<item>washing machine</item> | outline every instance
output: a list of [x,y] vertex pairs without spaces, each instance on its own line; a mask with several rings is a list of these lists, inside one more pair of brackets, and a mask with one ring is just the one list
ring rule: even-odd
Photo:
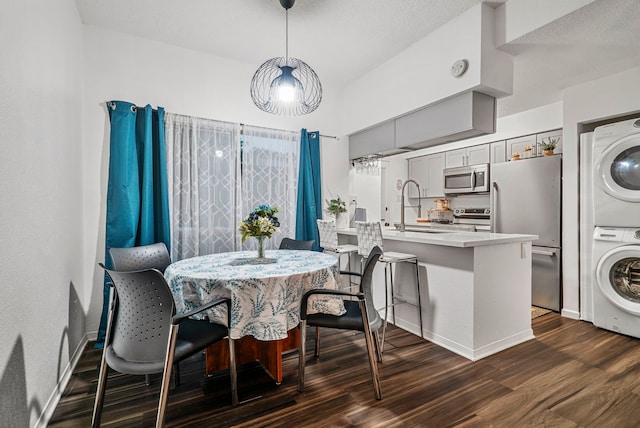
[[594,225],[599,226],[626,227],[640,227],[640,118],[605,125],[595,128],[593,135],[593,183]]
[[640,227],[629,228],[596,227],[594,231],[592,256],[594,269],[593,290],[593,324],[601,328],[631,336],[640,337]]

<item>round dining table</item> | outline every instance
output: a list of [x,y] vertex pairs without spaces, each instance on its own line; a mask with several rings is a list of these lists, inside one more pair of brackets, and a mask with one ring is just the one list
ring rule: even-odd
[[[267,250],[264,258],[257,258],[257,251],[244,251],[213,254],[186,259],[171,264],[165,271],[165,276],[171,288],[178,313],[188,311],[218,297],[231,298],[231,313],[227,314],[226,305],[220,305],[199,316],[228,326],[230,337],[234,339],[250,336],[263,341],[269,341],[287,338],[287,332],[298,325],[301,298],[306,291],[319,288],[340,289],[340,277],[338,259],[333,255],[310,251],[292,250]],[[309,313],[316,312],[341,315],[345,312],[342,297],[329,295],[317,295],[309,299]]]

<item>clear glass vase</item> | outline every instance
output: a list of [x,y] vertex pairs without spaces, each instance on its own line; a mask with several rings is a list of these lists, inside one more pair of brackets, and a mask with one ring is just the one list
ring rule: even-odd
[[258,258],[265,258],[265,251],[264,246],[265,236],[257,236],[256,238],[258,242]]

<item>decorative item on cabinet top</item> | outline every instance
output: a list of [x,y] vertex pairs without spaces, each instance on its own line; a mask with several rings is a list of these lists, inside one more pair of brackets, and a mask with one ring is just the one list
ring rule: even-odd
[[555,153],[561,153],[562,129],[558,129],[551,131],[523,136],[506,140],[507,157],[512,161],[554,154]]

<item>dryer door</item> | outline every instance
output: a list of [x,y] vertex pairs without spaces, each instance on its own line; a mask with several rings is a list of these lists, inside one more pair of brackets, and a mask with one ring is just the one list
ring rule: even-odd
[[595,162],[596,169],[594,178],[600,187],[606,192],[615,198],[622,200],[633,202],[640,202],[640,134],[633,134],[617,141],[611,144],[601,155]]
[[634,315],[640,315],[640,245],[628,245],[615,248],[606,253],[600,260],[596,268],[596,281],[600,290],[607,299],[617,307]]

